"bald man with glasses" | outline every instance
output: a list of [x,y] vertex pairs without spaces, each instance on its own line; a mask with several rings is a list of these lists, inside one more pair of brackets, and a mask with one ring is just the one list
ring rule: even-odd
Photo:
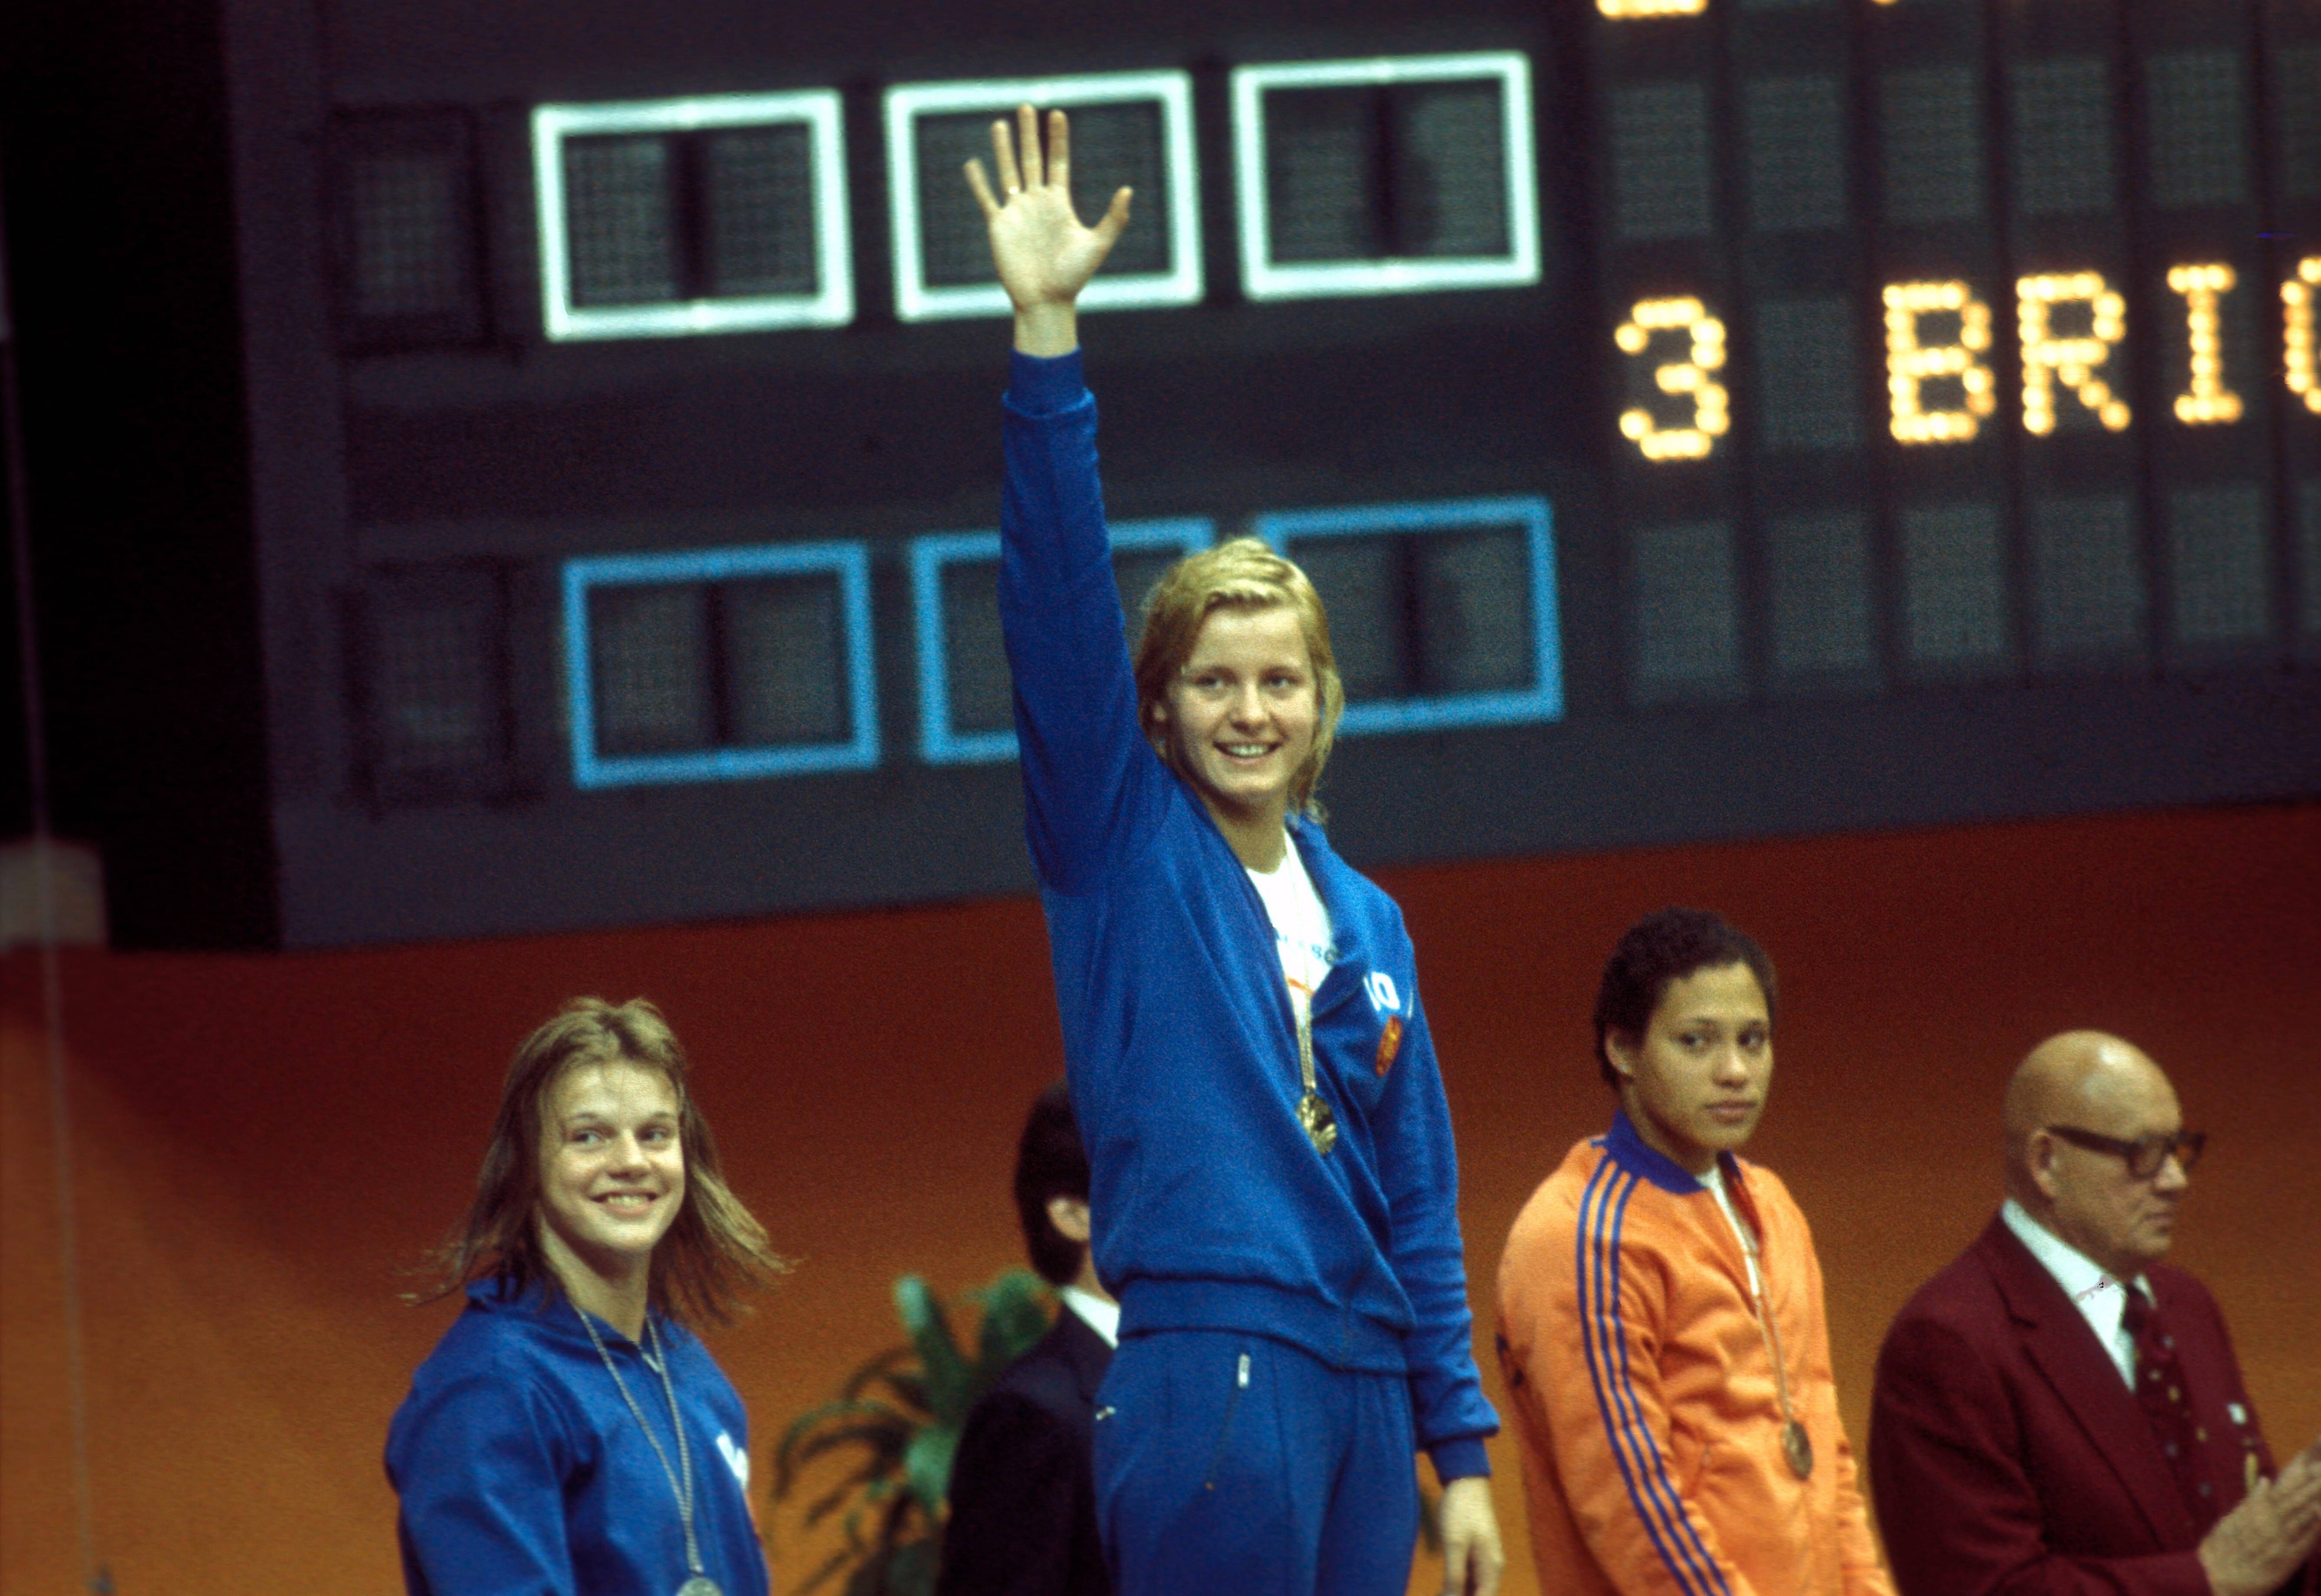
[[2041,1044],[2016,1070],[2005,1096],[2007,1199],[1966,1254],[1917,1292],[1889,1329],[1877,1368],[1870,1441],[1870,1480],[1900,1596],[2261,1596],[2315,1589],[2314,1549],[2321,1540],[2321,1441],[2275,1472],[2216,1304],[2194,1277],[2162,1264],[2204,1137],[2185,1129],[2175,1092],[2160,1067],[2131,1044],[2097,1032],[2071,1032]]

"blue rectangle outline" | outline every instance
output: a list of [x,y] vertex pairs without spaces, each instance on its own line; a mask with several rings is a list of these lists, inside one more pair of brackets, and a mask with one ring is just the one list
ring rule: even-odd
[[[574,784],[581,791],[651,783],[685,783],[874,769],[880,759],[868,543],[855,539],[820,543],[739,546],[669,553],[592,556],[566,561],[561,568],[565,659]],[[588,666],[587,594],[591,588],[681,581],[712,582],[751,576],[830,570],[840,577],[850,708],[855,733],[848,742],[768,748],[727,748],[678,754],[604,759],[595,753],[593,683]]]
[[[920,719],[920,753],[923,762],[938,766],[1015,761],[1020,752],[1016,734],[1012,730],[961,734],[951,730],[948,663],[942,606],[942,567],[964,561],[997,561],[1001,552],[1000,534],[995,530],[926,534],[911,540],[909,559]],[[1117,523],[1109,527],[1111,551],[1115,553],[1151,548],[1178,548],[1188,553],[1213,546],[1216,525],[1210,517],[1170,517]]]
[[1559,597],[1556,581],[1552,506],[1543,496],[1506,497],[1264,513],[1252,518],[1252,533],[1286,558],[1288,540],[1390,532],[1421,532],[1515,522],[1525,527],[1533,594],[1532,624],[1536,685],[1530,689],[1447,695],[1345,707],[1339,726],[1341,734],[1362,734],[1560,721],[1563,715]]

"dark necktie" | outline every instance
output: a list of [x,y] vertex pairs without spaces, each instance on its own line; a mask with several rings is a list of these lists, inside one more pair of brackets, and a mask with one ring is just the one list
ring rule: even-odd
[[2199,1460],[2206,1437],[2194,1418],[2173,1337],[2160,1309],[2141,1288],[2128,1287],[2122,1321],[2133,1338],[2135,1361],[2134,1393],[2171,1469],[2198,1534],[2205,1536],[2219,1518],[2211,1485],[2204,1477]]

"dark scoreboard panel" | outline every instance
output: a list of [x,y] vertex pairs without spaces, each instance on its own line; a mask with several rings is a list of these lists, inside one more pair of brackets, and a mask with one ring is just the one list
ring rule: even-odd
[[43,9],[0,117],[59,824],[104,846],[115,933],[129,944],[325,944],[772,913],[1029,889],[995,573],[1006,311],[957,166],[1024,97],[1072,110],[1084,205],[1133,182],[1137,223],[1086,298],[1120,591],[1129,602],[1181,551],[1245,533],[1303,561],[1328,602],[1350,703],[1326,789],[1337,845],[1363,866],[2321,793],[2321,5],[2283,0],[1121,0],[1044,30],[1011,0],[788,6],[751,0],[324,0],[288,10],[263,0]]
[[2195,670],[2313,653],[2321,571],[2312,309],[2321,270],[2319,9],[2285,0],[1599,0],[1591,30],[1602,312],[1619,358],[1616,498],[1627,547],[1626,659],[1632,703]]

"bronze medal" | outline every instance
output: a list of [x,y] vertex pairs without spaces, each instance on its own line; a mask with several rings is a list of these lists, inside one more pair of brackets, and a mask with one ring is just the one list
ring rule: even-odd
[[1814,1464],[1813,1449],[1808,1435],[1801,1423],[1794,1419],[1785,1421],[1781,1434],[1781,1445],[1786,1462],[1793,1473],[1801,1481],[1810,1478]]
[[1339,1134],[1332,1110],[1317,1092],[1309,1089],[1298,1102],[1297,1113],[1301,1125],[1318,1154],[1327,1156],[1333,1149]]

